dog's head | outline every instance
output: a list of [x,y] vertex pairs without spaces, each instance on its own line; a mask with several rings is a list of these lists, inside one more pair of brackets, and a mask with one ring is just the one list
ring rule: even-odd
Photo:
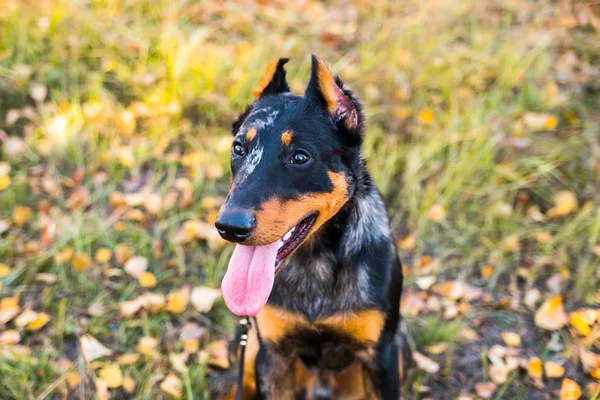
[[286,80],[285,65],[288,59],[282,58],[269,64],[264,77],[255,93],[256,99],[233,125],[234,138],[231,153],[231,183],[230,192],[221,208],[216,225],[221,236],[229,241],[238,243],[222,285],[226,301],[234,313],[248,315],[259,312],[269,296],[275,273],[283,261],[287,258],[325,223],[336,214],[353,195],[359,171],[363,118],[359,102],[319,58],[313,55],[311,77],[303,97],[292,94]]

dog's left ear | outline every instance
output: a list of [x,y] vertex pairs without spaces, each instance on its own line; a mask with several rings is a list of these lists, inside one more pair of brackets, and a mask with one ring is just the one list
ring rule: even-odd
[[312,56],[312,67],[310,80],[305,93],[305,101],[311,103],[316,103],[324,106],[332,117],[334,122],[341,128],[357,135],[360,135],[360,127],[362,119],[359,102],[353,96],[351,91],[343,89],[343,83],[339,78],[334,76],[330,70],[314,53]]
[[289,60],[289,58],[279,58],[268,63],[266,69],[265,74],[262,78],[257,88],[253,92],[254,97],[257,99],[267,95],[273,95],[288,92],[290,92],[290,88],[287,82],[286,77],[285,65]]

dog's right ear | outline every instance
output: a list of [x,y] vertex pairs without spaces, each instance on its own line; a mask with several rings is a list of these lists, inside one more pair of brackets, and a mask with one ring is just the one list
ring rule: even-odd
[[258,86],[253,92],[256,99],[260,98],[267,95],[274,95],[291,91],[286,79],[286,72],[284,66],[289,60],[289,58],[279,58],[268,63],[265,73]]

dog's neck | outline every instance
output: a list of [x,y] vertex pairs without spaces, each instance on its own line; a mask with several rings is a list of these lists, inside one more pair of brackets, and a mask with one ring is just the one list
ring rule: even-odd
[[[373,290],[368,290],[374,278],[372,274],[385,272],[367,268],[367,264],[373,265],[377,263],[374,255],[392,248],[388,218],[382,199],[366,170],[363,170],[353,195],[337,214],[323,225],[286,263],[276,278],[272,301],[283,304],[297,312],[301,312],[311,319],[335,311],[332,309],[352,310],[377,302],[382,299],[372,298]],[[298,299],[302,297],[305,301],[287,304],[286,297]]]

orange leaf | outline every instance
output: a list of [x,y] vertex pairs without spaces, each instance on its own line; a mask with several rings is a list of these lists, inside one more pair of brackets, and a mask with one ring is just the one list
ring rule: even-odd
[[568,318],[565,312],[562,302],[562,296],[559,295],[548,299],[544,302],[540,308],[536,311],[534,319],[536,325],[542,329],[551,330],[557,330],[563,327],[568,322]]
[[106,382],[109,388],[113,388],[112,389],[120,387],[123,383],[123,377],[121,369],[119,365],[112,363],[114,364],[109,364],[103,367],[99,372],[99,378]]
[[574,381],[570,379],[564,378],[562,384],[559,394],[559,400],[576,400],[581,397],[582,393],[580,386]]

